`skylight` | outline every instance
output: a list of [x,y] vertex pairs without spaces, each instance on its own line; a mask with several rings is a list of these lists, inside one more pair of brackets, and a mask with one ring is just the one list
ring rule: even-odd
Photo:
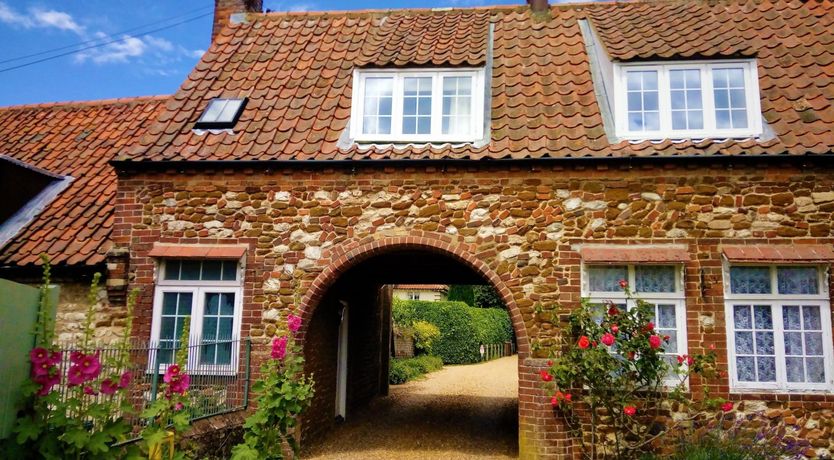
[[238,120],[247,102],[247,98],[237,99],[227,99],[215,98],[210,101],[207,107],[195,126],[198,129],[226,129],[233,128]]

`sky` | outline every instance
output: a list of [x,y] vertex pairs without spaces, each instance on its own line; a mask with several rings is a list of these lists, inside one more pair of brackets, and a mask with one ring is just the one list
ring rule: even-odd
[[[61,101],[74,101],[148,95],[173,94],[209,45],[210,39],[214,0],[0,0],[0,106]],[[384,2],[364,0],[264,0],[264,7],[274,11],[305,11],[377,8],[414,8],[479,6],[495,4],[524,4],[524,0],[388,0]],[[62,56],[29,65],[35,61],[63,54]]]

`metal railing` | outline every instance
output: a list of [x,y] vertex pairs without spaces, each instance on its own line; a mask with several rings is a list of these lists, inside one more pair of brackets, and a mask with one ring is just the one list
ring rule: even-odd
[[[186,346],[188,354],[185,370],[191,381],[187,392],[189,417],[191,421],[246,409],[249,403],[251,339],[205,340],[192,338]],[[140,415],[142,411],[163,396],[163,375],[181,347],[175,348],[172,342],[163,344],[147,341],[133,340],[127,348],[127,363],[119,363],[120,347],[116,344],[89,347],[88,349],[97,352],[102,363],[101,376],[116,376],[128,371],[131,376],[130,383],[119,397],[126,398],[132,410],[128,413],[120,414],[134,429],[136,435],[147,422]],[[69,369],[71,353],[82,349],[77,343],[60,344],[62,355],[61,369],[65,373]],[[65,397],[70,397],[69,389],[65,384],[55,388]],[[100,394],[86,397],[103,398],[108,397]]]

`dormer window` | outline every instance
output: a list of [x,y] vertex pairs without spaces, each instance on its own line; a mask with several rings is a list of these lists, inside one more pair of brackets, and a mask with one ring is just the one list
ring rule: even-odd
[[381,142],[388,143],[409,142],[432,143],[460,143],[477,141],[483,137],[484,103],[484,73],[482,69],[451,69],[447,70],[429,69],[400,70],[377,69],[355,71],[354,80],[351,137],[360,142]]
[[636,140],[726,138],[746,138],[759,136],[762,132],[756,60],[723,60],[662,63],[614,64],[616,129],[618,137]]
[[247,101],[247,98],[237,99],[226,99],[216,98],[211,100],[200,118],[195,125],[195,129],[230,129],[234,127],[242,113]]

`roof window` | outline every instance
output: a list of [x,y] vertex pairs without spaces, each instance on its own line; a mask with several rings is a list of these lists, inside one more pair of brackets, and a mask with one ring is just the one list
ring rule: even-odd
[[226,99],[216,98],[211,100],[200,118],[195,125],[195,129],[229,129],[234,127],[238,120],[247,102],[247,98],[237,99]]
[[615,64],[614,68],[616,129],[618,137],[636,140],[725,138],[746,138],[759,136],[762,132],[762,127],[756,61],[749,60],[737,60]]

